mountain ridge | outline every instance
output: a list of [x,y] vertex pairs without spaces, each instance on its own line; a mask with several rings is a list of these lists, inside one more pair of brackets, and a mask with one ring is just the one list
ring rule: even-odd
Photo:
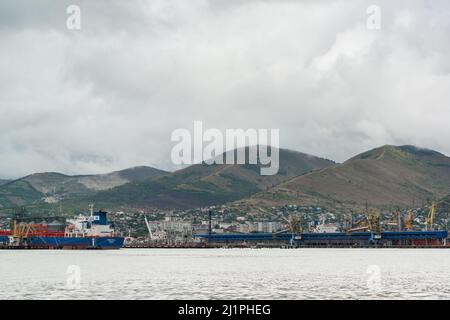
[[100,175],[79,175],[71,176],[53,172],[31,174],[22,178],[0,184],[0,208],[19,206],[47,204],[60,204],[69,207],[83,207],[92,202],[105,209],[130,208],[184,209],[214,205],[239,203],[250,206],[274,206],[292,204],[326,206],[332,208],[360,208],[368,205],[377,207],[398,206],[410,206],[426,199],[440,199],[450,194],[450,157],[433,150],[408,145],[400,146],[386,145],[359,153],[342,163],[287,149],[280,149],[280,166],[278,174],[273,176],[260,176],[261,164],[249,164],[235,165],[198,163],[173,172],[168,172],[145,166],[135,167]]
[[[271,176],[264,176],[260,175],[261,164],[195,164],[149,182],[129,184],[103,192],[99,192],[92,200],[98,202],[108,202],[113,200],[117,203],[132,202],[137,205],[144,206],[153,206],[163,208],[188,208],[227,203],[249,195],[273,186],[291,177],[332,165],[333,161],[304,153],[286,149],[279,149],[280,164],[278,174]],[[229,152],[225,152],[218,157],[224,157]],[[249,149],[245,149],[247,157]]]
[[443,154],[432,150],[407,145],[403,146],[386,145],[359,154],[342,163],[286,181],[268,191],[257,194],[243,201],[249,204],[277,205],[283,203],[303,203],[308,204],[349,207],[354,206],[361,207],[367,204],[375,206],[410,205],[415,201],[428,198],[440,198],[450,193],[450,158]]
[[48,203],[55,203],[68,197],[78,197],[87,196],[100,190],[104,190],[133,181],[139,181],[143,179],[149,179],[158,177],[168,173],[168,172],[151,167],[139,166],[116,171],[109,173],[94,175],[68,175],[56,172],[46,172],[34,173],[18,179],[8,181],[0,186],[0,208],[40,203],[42,201]]

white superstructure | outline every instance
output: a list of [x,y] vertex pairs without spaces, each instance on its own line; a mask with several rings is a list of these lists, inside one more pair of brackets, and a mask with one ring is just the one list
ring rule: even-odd
[[68,225],[65,231],[65,237],[101,237],[114,236],[114,230],[111,225],[107,222],[106,212],[100,211],[93,213],[93,208],[91,205],[90,210],[90,216],[85,216],[81,214],[76,218],[72,220],[68,220]]

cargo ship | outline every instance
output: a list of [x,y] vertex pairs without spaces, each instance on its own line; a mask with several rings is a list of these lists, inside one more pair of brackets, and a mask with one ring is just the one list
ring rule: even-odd
[[404,220],[399,210],[394,214],[393,221],[388,221],[384,224],[388,227],[395,227],[397,231],[383,230],[379,214],[371,209],[367,215],[355,222],[351,221],[348,227],[339,232],[337,226],[326,224],[324,220],[318,226],[307,232],[302,231],[299,215],[290,215],[288,219],[282,217],[287,223],[287,229],[278,232],[268,233],[213,233],[210,222],[208,233],[193,235],[205,244],[230,246],[237,245],[287,245],[291,247],[331,247],[336,248],[367,247],[386,247],[393,248],[397,247],[416,248],[449,248],[448,241],[448,230],[434,230],[434,220],[436,213],[436,202],[432,202],[426,223],[426,230],[413,230],[413,216],[410,211]]
[[401,231],[397,232],[382,232],[378,233],[370,232],[356,232],[348,233],[344,232],[320,233],[304,233],[294,234],[289,232],[275,233],[245,233],[199,234],[194,236],[210,244],[222,244],[226,245],[241,244],[285,244],[294,247],[312,247],[316,248],[323,247],[339,248],[362,247],[402,247],[419,248],[424,247],[447,248],[448,231]]
[[117,235],[114,229],[107,219],[107,212],[101,211],[94,212],[91,205],[89,215],[80,215],[74,219],[69,220],[60,227],[44,223],[27,223],[14,220],[10,230],[0,230],[0,248],[7,249],[119,249],[123,247],[124,241],[124,237]]

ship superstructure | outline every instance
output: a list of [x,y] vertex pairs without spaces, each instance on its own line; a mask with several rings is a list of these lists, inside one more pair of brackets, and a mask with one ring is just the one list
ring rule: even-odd
[[64,237],[109,237],[114,236],[115,232],[111,224],[108,223],[107,216],[107,212],[103,211],[99,211],[94,213],[91,206],[90,216],[86,216],[81,214],[74,219],[67,220],[68,226],[66,227]]

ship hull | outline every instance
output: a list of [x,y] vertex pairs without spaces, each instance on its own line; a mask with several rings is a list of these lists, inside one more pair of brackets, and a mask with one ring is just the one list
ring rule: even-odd
[[294,245],[302,247],[364,247],[368,246],[389,247],[447,247],[448,231],[402,231],[400,232],[382,232],[378,234],[367,232],[341,233],[304,233],[296,235],[287,232],[275,234],[276,233],[258,233],[236,234],[199,234],[194,236],[210,243],[224,243],[228,244],[245,242],[254,243],[291,243]]
[[[31,249],[100,249],[104,250],[109,249],[119,249],[123,247],[124,241],[124,237],[86,237],[82,238],[70,237],[36,237],[27,238],[20,247]],[[0,245],[8,245],[8,237],[0,237]]]

